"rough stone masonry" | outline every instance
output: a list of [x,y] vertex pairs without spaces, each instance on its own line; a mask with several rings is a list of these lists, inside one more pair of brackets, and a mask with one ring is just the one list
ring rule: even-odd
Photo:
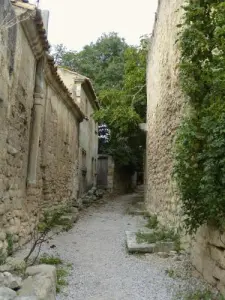
[[[184,98],[179,87],[179,50],[176,41],[178,38],[178,31],[177,24],[179,24],[183,13],[181,7],[186,2],[183,0],[160,0],[149,53],[147,77],[147,92],[148,96],[147,125],[148,130],[147,137],[146,180],[146,193],[145,197],[146,205],[150,213],[157,214],[159,221],[165,225],[177,227],[182,225],[181,212],[178,194],[172,178],[173,162],[173,144],[175,139],[176,131],[181,119],[185,102]],[[225,237],[223,232],[219,232],[215,229],[204,226],[198,230],[197,235],[192,237],[191,248],[191,255],[192,261],[197,270],[201,273],[208,282],[215,286],[225,295]]]
[[9,239],[11,240],[15,249],[26,242],[31,236],[34,227],[38,221],[43,209],[66,205],[72,202],[78,193],[78,159],[79,123],[83,120],[84,116],[74,101],[68,90],[59,77],[53,60],[48,53],[49,46],[40,11],[32,5],[19,2],[12,5],[9,0],[0,0],[0,38],[1,42],[0,53],[0,181],[0,257],[6,255]]

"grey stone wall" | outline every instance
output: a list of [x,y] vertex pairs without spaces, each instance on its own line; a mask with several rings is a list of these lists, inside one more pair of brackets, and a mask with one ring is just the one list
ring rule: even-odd
[[178,196],[176,195],[172,178],[172,170],[173,166],[172,151],[175,134],[180,121],[181,114],[183,103],[183,98],[179,90],[178,66],[179,60],[179,51],[176,43],[178,30],[176,26],[180,21],[182,14],[180,8],[184,0],[160,0],[159,4],[157,16],[149,52],[147,78],[147,95],[148,99],[147,118],[147,137],[146,164],[145,189],[146,205],[148,210],[153,214],[157,214],[160,221],[165,224],[169,224],[172,226],[177,226],[179,222]]
[[[23,244],[30,239],[32,231],[38,220],[43,208],[51,208],[71,202],[77,193],[78,186],[77,163],[78,158],[79,128],[78,120],[72,112],[65,99],[65,91],[59,94],[60,87],[56,81],[54,75],[45,75],[43,106],[40,127],[40,133],[36,165],[36,182],[28,183],[29,158],[32,135],[31,133],[34,121],[34,94],[37,59],[35,55],[35,49],[31,47],[31,42],[25,33],[22,24],[18,23],[13,28],[13,45],[10,41],[12,34],[4,27],[0,27],[0,39],[1,43],[0,52],[0,153],[0,255],[7,253],[7,235],[12,236],[14,249]],[[4,18],[5,13],[2,4],[14,14],[10,1],[1,0],[0,11],[0,21]],[[50,73],[47,60],[45,60],[45,72]],[[13,55],[13,68],[9,68],[12,64],[12,53]],[[34,35],[36,44],[38,37]]]
[[[180,123],[181,118],[184,112],[185,102],[179,87],[179,69],[178,65],[179,61],[179,51],[176,43],[178,30],[176,26],[180,21],[182,14],[181,5],[184,4],[184,0],[160,0],[149,56],[147,78],[148,100],[148,116],[147,125],[148,129],[147,138],[145,186],[145,199],[147,208],[151,214],[157,214],[159,221],[164,225],[177,227],[182,224],[181,211],[178,194],[172,178],[173,162],[173,145],[175,138],[176,130]],[[224,233],[205,225],[200,228],[195,236],[186,238],[190,241],[191,259],[193,264],[196,268],[210,284],[216,287],[225,295],[225,237]]]

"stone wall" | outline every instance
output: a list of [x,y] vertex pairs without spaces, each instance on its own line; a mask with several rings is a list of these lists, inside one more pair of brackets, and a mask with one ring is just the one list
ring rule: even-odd
[[[0,254],[6,254],[7,244],[7,236],[13,239],[14,249],[29,239],[43,209],[49,208],[71,202],[77,193],[78,187],[77,160],[78,160],[79,124],[83,117],[78,107],[74,104],[69,92],[59,78],[54,67],[52,60],[45,54],[48,49],[48,44],[41,24],[40,13],[32,6],[19,2],[13,6],[9,0],[0,0],[0,25],[7,15],[15,20],[15,15],[28,14],[23,22],[17,22],[13,27],[1,26],[0,31],[1,46],[0,51],[0,178]],[[7,25],[5,21],[3,25]]]
[[[93,118],[93,114],[96,109],[91,103],[87,94],[82,87],[81,90],[81,103],[83,103],[85,116],[87,117],[80,125],[80,151],[84,150],[86,153],[86,171],[87,169],[86,176],[86,191],[92,187],[92,186],[96,186],[97,161],[98,153],[98,125]],[[83,176],[81,171],[80,176]]]
[[159,6],[149,52],[147,78],[147,95],[148,99],[147,118],[147,139],[145,189],[146,206],[151,213],[157,214],[160,221],[165,224],[177,225],[179,222],[179,211],[177,205],[178,198],[175,192],[171,174],[172,172],[172,147],[177,127],[180,121],[183,99],[178,88],[178,71],[179,53],[176,43],[178,30],[176,26],[180,21],[182,14],[180,8],[184,1],[182,0],[160,0]]
[[77,196],[79,181],[78,175],[79,133],[79,125],[77,120],[54,89],[54,88],[49,85],[47,87],[47,94],[44,119],[43,134],[41,144],[42,158],[41,163],[43,186],[43,194],[44,206],[48,207],[50,201],[54,205],[60,205],[67,203]]
[[[185,105],[184,99],[179,88],[178,66],[179,60],[179,53],[176,43],[178,30],[176,26],[180,21],[182,14],[180,7],[184,4],[184,0],[160,0],[149,54],[147,78],[148,108],[147,125],[148,129],[147,138],[147,150],[145,170],[145,198],[147,208],[151,214],[156,214],[162,224],[176,227],[182,225],[180,213],[179,198],[172,177],[173,162],[172,151],[176,130],[179,124]],[[197,232],[196,236],[192,237],[190,244],[191,257],[192,263],[208,282],[219,289],[225,296],[225,234],[207,226],[202,226]],[[188,236],[186,240],[190,240]]]
[[208,282],[220,290],[220,291],[225,297],[225,232],[220,232],[213,228],[206,226],[202,226],[197,232],[196,236],[192,239],[191,255],[192,263]]
[[96,185],[97,162],[98,148],[98,125],[93,118],[93,114],[96,109],[98,109],[98,105],[96,102],[96,96],[93,89],[92,85],[87,77],[60,67],[57,71],[71,92],[74,100],[80,108],[86,117],[80,125],[79,134],[79,143],[80,147],[79,152],[79,179],[80,183],[79,190],[79,194],[80,196]]
[[[6,234],[13,234],[14,242],[23,241],[24,236],[29,236],[32,227],[30,223],[35,223],[35,214],[29,214],[30,206],[36,202],[31,199],[28,203],[27,198],[30,193],[36,194],[36,190],[28,191],[26,187],[26,181],[28,160],[29,148],[29,140],[31,120],[31,114],[33,103],[34,79],[36,60],[26,37],[20,25],[14,25],[15,39],[14,58],[9,54],[8,47],[12,47],[10,40],[10,34],[6,27],[1,27],[0,68],[0,93],[1,111],[0,115],[1,119],[0,136],[0,226],[1,230],[0,239],[0,250],[5,251],[7,245],[6,238]],[[8,14],[16,15],[9,1],[0,1],[1,13],[0,21]],[[10,62],[14,61],[13,66]]]

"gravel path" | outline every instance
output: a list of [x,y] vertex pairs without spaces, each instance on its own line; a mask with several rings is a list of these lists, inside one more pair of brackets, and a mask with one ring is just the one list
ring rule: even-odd
[[130,255],[126,252],[125,241],[125,230],[136,229],[141,222],[142,218],[137,216],[131,216],[126,214],[129,204],[136,195],[125,195],[109,201],[99,206],[88,208],[83,214],[75,226],[67,233],[62,234],[52,241],[56,247],[50,250],[50,244],[44,246],[44,252],[53,255],[58,254],[65,261],[74,265],[68,278],[68,285],[63,292],[57,296],[57,300],[151,300],[155,299],[166,300],[170,300],[174,299],[172,295],[174,291],[180,284],[180,280],[173,279],[166,275],[165,271],[169,266],[169,260],[160,258],[155,255],[149,255],[143,258],[134,255]]

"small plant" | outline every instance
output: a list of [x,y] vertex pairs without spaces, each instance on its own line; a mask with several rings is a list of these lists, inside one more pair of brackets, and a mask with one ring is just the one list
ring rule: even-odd
[[8,242],[7,248],[7,252],[10,257],[13,253],[13,235],[9,233],[7,233],[6,236],[7,244]]
[[158,241],[178,241],[179,237],[179,235],[172,230],[168,230],[164,228],[160,228],[151,233],[140,232],[140,230],[136,235],[137,244],[138,243],[143,243],[145,242],[150,243],[154,243]]
[[166,269],[165,273],[170,277],[173,278],[177,277],[175,275],[175,271],[172,269]]
[[61,267],[59,269],[58,267],[56,271],[57,277],[56,292],[59,293],[60,293],[62,287],[66,286],[68,284],[66,278],[68,275],[68,270],[64,269],[66,268]]
[[225,300],[225,298],[220,294],[215,294],[208,290],[202,291],[199,290],[184,296],[184,300]]
[[66,279],[69,273],[69,269],[73,268],[71,263],[64,264],[63,260],[59,257],[55,256],[43,255],[44,256],[40,257],[39,262],[45,264],[54,265],[56,266],[56,270],[57,280],[56,289],[57,293],[60,293],[62,287],[67,285],[67,279]]
[[157,217],[157,215],[152,215],[154,216],[149,216],[148,219],[148,221],[145,227],[150,228],[148,229],[153,229],[157,228],[157,227],[159,223]]
[[3,250],[0,250],[0,265],[3,265],[5,263],[6,257],[6,256],[3,252]]
[[178,253],[180,253],[182,249],[181,244],[180,237],[181,236],[177,235],[174,241],[174,250]]
[[[69,227],[70,228],[71,228],[71,224],[70,220],[63,218],[63,216],[67,210],[68,209],[54,209],[56,210],[49,211],[45,211],[42,219],[40,223],[38,224],[33,232],[33,236],[32,237],[33,243],[30,250],[28,254],[24,259],[26,263],[27,263],[32,254],[35,250],[37,247],[37,253],[33,260],[30,264],[33,265],[37,260],[41,250],[41,248],[44,242],[46,242],[50,240],[61,231],[67,231]],[[57,229],[53,232],[54,231],[52,230],[56,228]]]
[[41,263],[44,264],[55,265],[59,265],[63,264],[63,262],[59,257],[49,256],[45,256],[47,255],[43,256],[39,259],[40,264]]

